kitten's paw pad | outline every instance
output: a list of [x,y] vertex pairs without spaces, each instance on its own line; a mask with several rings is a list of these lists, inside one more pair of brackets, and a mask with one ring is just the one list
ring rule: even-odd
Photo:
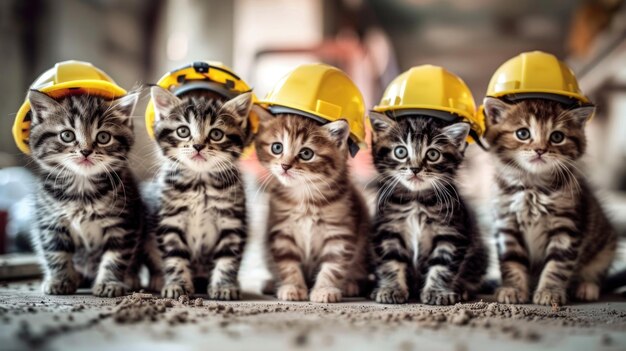
[[345,285],[343,289],[343,295],[347,297],[355,297],[359,296],[360,290],[359,286],[356,282],[350,281],[345,283]]
[[238,286],[232,286],[224,285],[222,286],[217,286],[213,287],[209,286],[207,289],[209,299],[214,300],[240,300],[240,290]]
[[187,288],[186,289],[183,285],[175,284],[168,284],[161,289],[161,294],[163,298],[177,299],[181,296],[185,295],[189,295],[193,294],[193,289]]
[[128,286],[120,282],[109,282],[105,283],[95,283],[92,289],[92,294],[99,297],[117,297],[125,295],[128,289]]
[[333,303],[340,302],[342,298],[342,294],[340,289],[333,287],[325,287],[321,288],[316,288],[311,291],[310,299],[312,302],[323,303]]
[[441,290],[425,289],[420,295],[421,302],[425,304],[436,305],[452,305],[456,303],[461,301],[461,296],[457,293],[452,291],[446,290]]
[[576,293],[576,298],[580,301],[597,301],[599,297],[600,293],[600,288],[596,283],[586,282],[582,282],[577,286]]
[[565,289],[538,289],[534,295],[533,300],[534,304],[542,305],[551,306],[555,304],[559,306],[566,304],[567,301]]
[[44,281],[42,285],[42,289],[44,294],[53,295],[63,295],[74,294],[77,290],[78,286],[78,282],[74,280],[70,279],[61,279],[51,278]]
[[529,302],[529,296],[528,292],[515,288],[511,287],[501,287],[496,290],[496,299],[499,303],[508,304],[521,304]]
[[390,288],[377,288],[373,294],[373,298],[376,302],[384,304],[400,304],[405,303],[408,299],[408,292],[400,289]]
[[283,285],[278,289],[277,294],[278,299],[286,301],[303,301],[307,299],[308,295],[307,288],[301,287],[294,285]]

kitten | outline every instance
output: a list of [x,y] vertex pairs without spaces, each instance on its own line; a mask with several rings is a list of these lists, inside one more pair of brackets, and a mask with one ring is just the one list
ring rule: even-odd
[[32,90],[28,95],[31,106],[30,146],[33,158],[38,166],[38,184],[35,193],[36,229],[33,233],[34,246],[40,257],[44,270],[43,292],[47,294],[73,294],[81,284],[93,281],[93,295],[110,297],[121,296],[130,288],[138,288],[138,277],[129,268],[134,264],[142,230],[142,205],[137,186],[129,167],[127,156],[134,141],[131,118],[139,93],[132,93],[113,101],[89,95],[74,95],[55,100],[42,93]]
[[410,296],[420,296],[422,303],[443,305],[453,304],[469,297],[479,288],[487,266],[487,251],[472,214],[462,199],[458,195],[455,176],[463,158],[463,153],[470,126],[465,123],[448,124],[438,119],[424,116],[393,119],[383,114],[372,112],[370,118],[373,127],[372,152],[375,167],[379,174],[378,208],[374,223],[372,243],[376,267],[377,287],[372,296],[378,303],[405,303]]
[[161,255],[165,282],[162,291],[164,297],[174,298],[194,293],[194,279],[209,281],[207,291],[210,299],[227,300],[239,299],[240,291],[237,277],[247,236],[247,225],[244,186],[238,167],[238,160],[251,135],[248,117],[252,103],[252,93],[243,93],[228,101],[203,93],[184,94],[180,99],[164,88],[156,86],[151,89],[156,114],[155,131],[156,141],[161,151],[163,164],[158,174],[158,214],[152,236],[156,239]]
[[548,306],[552,303],[565,304],[569,289],[578,300],[589,301],[598,300],[601,282],[614,256],[616,248],[616,235],[576,163],[585,151],[586,142],[584,128],[586,122],[592,115],[595,108],[587,106],[568,109],[559,103],[537,99],[530,99],[510,104],[495,98],[485,98],[487,131],[485,135],[496,164],[495,180],[499,192],[496,209],[497,219],[495,226],[503,285],[497,292],[497,301],[507,303],[524,303],[530,300],[531,286],[536,286],[532,302]]
[[309,118],[294,115],[280,114],[275,117],[265,113],[256,140],[256,148],[259,161],[270,172],[268,189],[270,201],[266,246],[269,265],[277,284],[277,297],[282,300],[297,301],[309,299],[315,302],[340,302],[343,296],[356,296],[359,292],[359,283],[368,278],[365,259],[368,224],[367,210],[363,200],[350,181],[348,173],[348,149],[349,125],[344,119],[322,125]]

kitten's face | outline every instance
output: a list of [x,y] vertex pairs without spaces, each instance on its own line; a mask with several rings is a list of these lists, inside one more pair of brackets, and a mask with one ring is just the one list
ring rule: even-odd
[[155,106],[155,134],[156,140],[164,155],[178,166],[198,172],[215,172],[224,171],[236,161],[243,151],[248,135],[247,123],[252,101],[251,93],[244,93],[226,102],[202,96],[191,96],[180,99],[161,87],[156,86],[151,89],[151,93]]
[[329,184],[346,170],[347,154],[347,142],[349,135],[349,127],[346,121],[341,120],[322,125],[309,118],[293,115],[280,115],[275,117],[264,118],[259,133],[256,138],[256,148],[259,161],[282,184],[289,187],[300,187],[317,182]]
[[131,116],[138,97],[138,93],[132,93],[113,101],[109,101],[103,98],[85,95],[70,96],[57,101],[40,92],[30,91],[28,96],[31,106],[32,123],[30,129],[29,144],[33,157],[43,170],[57,173],[70,172],[76,175],[87,176],[115,171],[126,164],[128,153],[134,141]]
[[584,130],[585,123],[593,113],[593,107],[580,107],[568,110],[559,103],[546,100],[524,100],[515,104],[510,104],[494,98],[487,98],[484,105],[487,116],[487,130],[485,136],[490,145],[491,152],[495,154],[504,165],[523,170],[532,174],[543,175],[556,174],[559,170],[581,157],[584,153],[586,145]]
[[416,192],[440,187],[451,182],[463,158],[463,151],[470,126],[465,123],[458,123],[447,126],[444,122],[428,117],[411,117],[394,120],[382,114],[371,112],[370,117],[374,129],[372,151],[375,167],[381,175],[383,181],[391,187],[399,185],[411,192]]

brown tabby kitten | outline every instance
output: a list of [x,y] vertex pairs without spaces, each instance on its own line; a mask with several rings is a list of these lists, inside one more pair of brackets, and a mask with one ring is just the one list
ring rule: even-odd
[[527,99],[513,104],[494,98],[486,98],[484,103],[488,127],[485,137],[496,162],[497,172],[495,180],[499,191],[495,228],[502,276],[502,286],[496,293],[497,301],[505,303],[523,303],[529,301],[532,286],[536,286],[532,301],[537,304],[566,303],[568,292],[580,300],[591,301],[598,299],[601,283],[613,259],[616,248],[616,234],[576,163],[584,153],[586,145],[584,130],[585,123],[592,115],[595,108],[588,106],[568,108],[559,103],[541,99]]
[[348,146],[349,127],[345,119],[322,125],[308,118],[295,115],[280,114],[275,117],[265,115],[256,141],[257,154],[261,163],[271,174],[269,186],[270,202],[266,247],[271,270],[278,284],[277,297],[282,300],[298,301],[307,299],[311,287],[310,300],[316,302],[340,302],[342,295],[354,296],[359,293],[358,282],[366,278],[365,257],[368,223],[367,210],[363,200],[350,181],[348,173]]

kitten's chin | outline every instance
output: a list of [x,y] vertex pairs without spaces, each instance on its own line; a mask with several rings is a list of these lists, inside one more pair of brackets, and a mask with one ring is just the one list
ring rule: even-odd
[[422,178],[414,176],[407,178],[401,178],[400,183],[408,190],[412,192],[417,192],[425,190],[431,187],[430,186],[423,178]]

